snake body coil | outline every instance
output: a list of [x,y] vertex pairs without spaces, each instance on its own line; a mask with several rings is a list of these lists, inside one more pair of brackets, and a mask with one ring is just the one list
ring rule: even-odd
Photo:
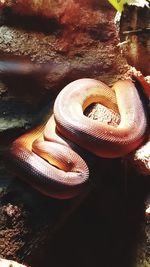
[[[80,80],[71,83],[62,90],[55,101],[54,108],[54,114],[58,130],[69,139],[90,151],[91,152],[99,156],[109,158],[113,158],[122,156],[130,152],[140,145],[143,139],[147,124],[145,114],[142,103],[134,84],[130,80],[123,81],[119,81],[114,85],[113,90],[108,87],[102,82],[90,79],[86,79]],[[105,125],[97,121],[87,118],[83,113],[84,109],[93,102],[98,102],[116,111],[119,110],[121,118],[120,124],[116,127],[109,125]],[[70,103],[66,105],[63,103]]]
[[[47,195],[58,198],[69,198],[78,195],[87,184],[89,175],[88,167],[84,161],[69,145],[66,140],[67,139],[100,157],[113,158],[124,156],[139,146],[143,141],[145,134],[147,123],[145,114],[142,103],[135,86],[130,80],[122,81],[118,81],[112,89],[101,82],[96,80],[88,79],[80,79],[73,82],[66,86],[59,94],[56,99],[54,106],[54,117],[51,117],[46,126],[41,127],[23,135],[13,142],[11,149],[11,159],[21,177],[41,192]],[[91,119],[84,115],[84,111],[87,106],[94,102],[98,102],[107,107],[120,114],[121,120],[118,127],[107,125]]]

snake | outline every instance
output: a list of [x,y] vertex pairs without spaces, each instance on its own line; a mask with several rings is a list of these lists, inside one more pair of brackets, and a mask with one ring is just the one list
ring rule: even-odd
[[[78,196],[85,188],[89,182],[89,169],[87,164],[83,157],[76,152],[74,146],[78,146],[87,151],[99,157],[108,158],[115,158],[122,157],[139,147],[144,140],[147,127],[147,120],[144,107],[134,82],[130,80],[120,80],[116,82],[112,88],[100,81],[90,78],[81,78],[66,85],[57,96],[53,108],[53,113],[46,124],[41,125],[17,138],[12,144],[10,149],[11,161],[18,176],[30,184],[44,195],[60,199],[68,199]],[[120,115],[120,121],[117,127],[87,117],[84,112],[89,105],[95,103],[99,103],[104,106]]]

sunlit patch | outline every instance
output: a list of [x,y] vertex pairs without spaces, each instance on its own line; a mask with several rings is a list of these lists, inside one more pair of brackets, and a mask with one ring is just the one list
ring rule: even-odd
[[146,209],[145,211],[146,215],[150,215],[150,204]]

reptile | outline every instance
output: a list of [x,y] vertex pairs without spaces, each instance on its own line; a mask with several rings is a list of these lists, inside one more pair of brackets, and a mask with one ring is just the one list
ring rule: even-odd
[[[134,150],[141,145],[145,137],[145,133],[147,128],[147,120],[144,108],[141,100],[135,85],[131,80],[121,80],[116,82],[112,88],[100,81],[88,78],[81,78],[70,83],[61,90],[54,103],[53,114],[49,119],[46,125],[41,125],[17,138],[12,144],[10,150],[10,158],[17,173],[23,179],[42,193],[51,197],[65,199],[74,197],[81,193],[89,181],[89,170],[87,165],[83,158],[72,148],[72,143],[97,156],[105,158],[115,158],[122,157]],[[84,111],[91,103],[100,103],[110,109],[120,114],[120,122],[118,126],[107,125],[98,121],[94,120],[84,115]]]

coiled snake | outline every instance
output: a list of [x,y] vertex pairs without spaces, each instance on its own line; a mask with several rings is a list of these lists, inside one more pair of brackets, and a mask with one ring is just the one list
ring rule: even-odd
[[[81,192],[88,181],[89,173],[88,166],[78,153],[72,150],[67,139],[94,154],[101,157],[110,158],[122,157],[138,147],[143,141],[147,125],[145,113],[142,103],[134,83],[129,80],[119,81],[111,88],[97,80],[85,78],[77,80],[67,85],[58,95],[54,104],[54,116],[51,117],[45,126],[41,126],[23,135],[14,141],[11,147],[10,153],[13,164],[17,173],[27,182],[44,194],[57,198],[70,198],[76,196]],[[94,102],[98,102],[120,114],[121,119],[118,127],[104,124],[86,117],[83,112],[87,106]]]

